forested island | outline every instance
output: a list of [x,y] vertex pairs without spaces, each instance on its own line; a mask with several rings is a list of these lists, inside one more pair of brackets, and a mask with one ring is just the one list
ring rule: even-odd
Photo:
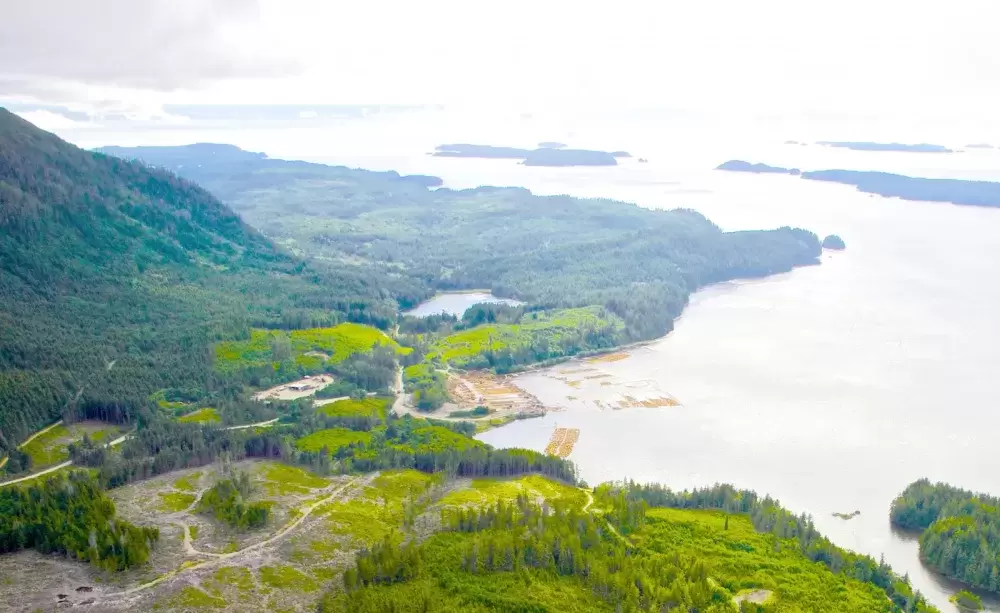
[[561,143],[540,143],[539,148],[533,150],[508,147],[500,147],[485,145],[463,144],[451,144],[438,146],[433,155],[443,157],[487,158],[498,159],[519,159],[526,166],[610,166],[617,165],[617,158],[631,157],[629,153],[622,151],[609,152],[592,150],[568,149]]
[[953,150],[941,145],[921,143],[917,144],[886,143],[868,142],[833,141],[819,141],[817,144],[830,147],[841,148],[845,148],[858,151],[875,151],[884,152],[888,151],[901,152],[928,153],[953,153]]
[[872,171],[836,170],[802,171],[746,162],[739,160],[732,160],[721,165],[716,169],[760,173],[781,173],[797,175],[804,179],[840,183],[855,186],[859,191],[889,197],[898,197],[906,200],[936,202],[947,202],[960,205],[995,207],[1000,206],[1000,183],[996,182],[955,179],[935,179],[910,177],[896,174]]
[[822,242],[822,246],[824,249],[839,250],[845,250],[846,245],[842,238],[838,235],[827,235]]
[[730,160],[718,166],[715,170],[722,170],[738,172],[784,174],[799,175],[801,170],[795,169],[791,169],[767,165],[762,163],[752,163],[740,160]]
[[[769,274],[816,262],[821,249],[816,235],[800,229],[726,233],[694,211],[654,211],[614,201],[535,196],[522,188],[428,189],[429,180],[268,158],[210,146],[143,150],[145,163],[79,149],[0,109],[0,423],[2,450],[26,481],[0,477],[0,553],[0,598],[8,609],[29,611],[81,606],[107,611],[194,610],[453,611],[474,605],[478,611],[766,611],[773,605],[814,612],[937,612],[886,564],[836,547],[818,533],[808,517],[793,514],[769,497],[723,485],[685,493],[633,482],[587,486],[566,459],[525,449],[495,449],[473,438],[477,425],[463,420],[438,421],[394,411],[396,374],[433,380],[448,366],[506,368],[663,334],[694,291],[710,281]],[[451,287],[483,287],[525,300],[525,305],[478,305],[457,318],[401,319],[400,309]],[[303,254],[291,254],[246,222]],[[158,153],[186,178],[155,162]],[[123,434],[112,442],[101,425]]]
[[941,483],[932,484],[928,479],[922,479],[910,484],[892,504],[890,515],[893,525],[909,530],[920,531],[920,556],[926,564],[945,575],[974,587],[1000,593],[1000,498],[972,492]]

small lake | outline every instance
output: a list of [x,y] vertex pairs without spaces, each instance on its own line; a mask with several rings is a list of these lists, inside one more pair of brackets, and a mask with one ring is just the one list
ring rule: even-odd
[[440,294],[418,305],[414,309],[404,312],[404,315],[416,317],[425,317],[444,313],[461,317],[466,310],[476,304],[485,303],[500,303],[515,306],[523,303],[516,300],[498,297],[488,292],[451,292]]

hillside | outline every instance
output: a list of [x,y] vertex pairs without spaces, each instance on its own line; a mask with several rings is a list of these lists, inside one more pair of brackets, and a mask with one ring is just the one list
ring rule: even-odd
[[343,266],[383,267],[433,290],[491,288],[494,294],[520,299],[540,307],[603,306],[625,321],[621,340],[649,339],[667,333],[692,292],[705,284],[737,278],[762,276],[817,262],[820,249],[818,238],[810,232],[786,228],[768,231],[723,232],[703,216],[690,210],[660,211],[611,200],[536,195],[523,188],[427,189],[425,179],[301,162],[264,159],[250,153],[238,162],[231,161],[230,146],[215,145],[217,153],[198,147],[113,149],[114,153],[170,168],[206,187],[277,242],[302,255]]
[[334,324],[347,319],[385,325],[395,316],[395,303],[370,283],[373,279],[343,272],[313,269],[278,248],[205,190],[167,171],[79,149],[0,108],[0,270],[0,436],[0,451],[9,449],[30,432],[58,418],[65,408],[76,414],[127,419],[156,390],[173,389],[185,394],[202,394],[222,384],[211,376],[212,341],[248,336],[250,327],[283,327],[293,323]]

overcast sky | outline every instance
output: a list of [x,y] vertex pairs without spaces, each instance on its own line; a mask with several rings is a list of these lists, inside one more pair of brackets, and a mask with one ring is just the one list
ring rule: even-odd
[[395,104],[481,105],[516,109],[587,108],[668,108],[771,111],[775,113],[907,114],[916,117],[989,117],[1000,109],[1000,45],[996,42],[1000,3],[995,0],[853,0],[819,3],[796,0],[726,0],[622,2],[507,0],[503,2],[263,0],[0,0],[0,101],[60,105],[85,114],[156,116],[166,103]]

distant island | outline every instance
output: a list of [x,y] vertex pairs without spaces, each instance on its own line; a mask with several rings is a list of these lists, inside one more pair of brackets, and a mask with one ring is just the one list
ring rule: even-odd
[[559,149],[567,147],[567,145],[563,143],[559,142],[551,141],[546,141],[538,143],[538,148],[544,148]]
[[861,151],[878,151],[883,152],[887,151],[904,152],[935,153],[953,153],[953,150],[941,145],[929,144],[924,143],[918,144],[885,143],[865,142],[819,141],[817,144],[830,147],[844,148]]
[[752,163],[740,160],[730,160],[718,166],[716,169],[737,172],[764,173],[799,175],[801,170],[795,169],[790,169],[768,165],[760,163]]
[[[833,234],[825,237],[821,244],[822,248],[834,250],[844,250],[846,247],[845,243],[840,236]],[[856,514],[860,514],[860,512],[856,512]]]
[[920,178],[875,171],[827,170],[801,172],[797,169],[789,169],[737,160],[729,160],[716,169],[758,173],[780,173],[797,175],[804,179],[833,182],[852,185],[862,192],[914,201],[945,202],[960,205],[992,207],[1000,207],[1000,183],[974,180]]
[[539,145],[560,145],[560,147],[541,147],[533,150],[509,147],[469,144],[450,144],[438,146],[433,153],[434,156],[449,157],[504,159],[517,159],[527,166],[610,166],[617,165],[617,157],[631,157],[630,153],[623,151],[608,152],[604,151],[562,148],[562,143],[548,142]]
[[978,143],[976,144],[969,144],[965,146],[968,149],[994,149],[993,145],[986,143]]

